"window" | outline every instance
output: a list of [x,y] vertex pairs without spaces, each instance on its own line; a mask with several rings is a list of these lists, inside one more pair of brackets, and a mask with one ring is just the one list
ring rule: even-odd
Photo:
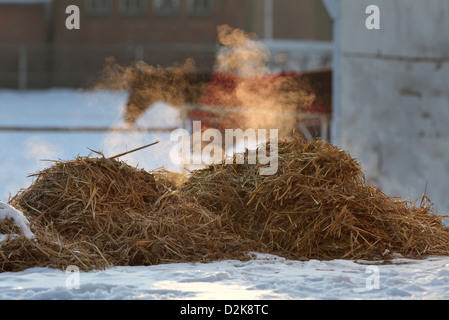
[[160,15],[170,16],[177,15],[179,12],[180,1],[178,0],[153,0],[153,10],[155,14]]
[[89,15],[98,16],[106,16],[111,14],[112,12],[112,0],[86,0],[86,10]]
[[119,5],[120,12],[122,15],[129,16],[141,16],[145,14],[146,8],[147,0],[120,0]]
[[214,0],[188,0],[187,3],[187,8],[188,14],[193,15],[198,15],[202,16],[211,15],[213,11],[214,4]]

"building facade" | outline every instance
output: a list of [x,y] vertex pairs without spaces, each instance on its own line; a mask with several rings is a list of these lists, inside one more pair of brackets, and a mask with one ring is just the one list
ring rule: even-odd
[[[331,33],[331,22],[321,1],[307,0],[150,0],[0,0],[0,75],[0,87],[23,88],[42,88],[56,86],[88,86],[97,78],[104,65],[106,58],[112,56],[123,66],[142,60],[151,65],[169,66],[176,62],[183,62],[187,58],[193,58],[202,72],[210,72],[214,66],[217,40],[217,26],[225,24],[254,33],[261,38],[296,40],[328,40]],[[71,15],[65,11],[69,5],[76,5],[80,12],[80,29],[66,29],[66,19]],[[272,25],[271,36],[267,37],[265,24]]]
[[[153,65],[167,66],[191,57],[197,62],[201,70],[211,70],[214,61],[216,38],[216,27],[221,24],[227,24],[240,28],[245,28],[246,1],[234,0],[66,0],[52,1],[0,1],[0,20],[5,27],[0,30],[0,71],[3,75],[0,80],[0,86],[29,88],[59,86],[85,86],[91,84],[103,67],[106,58],[112,56],[123,66],[142,60]],[[77,5],[80,13],[80,29],[66,29],[66,19],[71,15],[65,12],[68,5]]]

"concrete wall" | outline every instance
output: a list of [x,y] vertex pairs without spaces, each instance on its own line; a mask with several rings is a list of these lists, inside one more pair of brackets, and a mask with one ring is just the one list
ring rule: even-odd
[[[340,0],[339,29],[336,33],[337,58],[335,62],[338,79],[336,101],[337,109],[335,133],[338,144],[358,159],[366,171],[367,177],[389,195],[414,199],[422,197],[427,184],[427,194],[438,208],[438,213],[449,213],[449,0]],[[380,30],[368,30],[365,26],[366,15],[365,10],[368,5],[378,5],[380,9]]]

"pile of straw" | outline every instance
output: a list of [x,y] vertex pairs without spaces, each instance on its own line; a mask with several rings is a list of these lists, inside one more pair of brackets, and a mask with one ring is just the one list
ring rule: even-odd
[[[247,259],[249,251],[268,252],[295,259],[379,259],[387,259],[390,254],[397,253],[411,257],[423,257],[427,255],[449,255],[449,231],[442,221],[442,217],[432,213],[431,203],[425,196],[419,205],[389,197],[366,181],[361,167],[350,155],[325,142],[320,141],[310,142],[297,137],[290,141],[280,142],[278,150],[278,172],[268,176],[258,174],[262,164],[214,164],[200,170],[193,171],[189,178],[163,170],[149,172],[135,168],[113,158],[79,157],[71,161],[57,161],[50,167],[36,174],[34,183],[28,188],[19,192],[9,203],[26,214],[37,240],[29,240],[24,237],[9,237],[0,244],[0,271],[17,271],[32,267],[50,267],[63,269],[72,264],[86,270],[122,265],[148,265],[167,262],[208,261],[223,259]],[[0,234],[17,234],[21,231],[10,222],[1,222]]]
[[366,181],[361,167],[350,155],[332,145],[321,141],[309,142],[297,137],[291,141],[279,143],[279,154],[278,171],[275,175],[263,176],[258,174],[261,165],[216,164],[194,172],[181,191],[184,197],[195,201],[211,211],[221,216],[223,220],[235,233],[263,244],[267,250],[292,258],[345,259],[368,259],[388,257],[388,253],[397,253],[408,256],[419,257],[426,255],[449,255],[449,230],[442,222],[442,217],[436,215],[431,212],[431,203],[424,197],[419,205],[389,197]]
[[[220,217],[197,205],[183,199],[172,190],[175,176],[167,172],[159,171],[153,173],[139,170],[120,161],[103,158],[79,157],[75,160],[66,162],[58,161],[52,166],[36,174],[36,180],[30,187],[20,192],[9,203],[23,212],[30,221],[32,230],[36,236],[36,241],[25,239],[21,237],[8,239],[0,245],[0,271],[15,271],[38,266],[65,268],[69,265],[74,264],[85,270],[102,268],[120,265],[149,265],[158,263],[178,261],[207,261],[230,258],[244,258],[249,250],[257,249],[257,244],[240,238],[222,225]],[[11,229],[6,233],[20,233]]]

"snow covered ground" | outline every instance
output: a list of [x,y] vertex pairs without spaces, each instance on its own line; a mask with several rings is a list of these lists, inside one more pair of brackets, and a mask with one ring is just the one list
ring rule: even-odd
[[[234,261],[221,261],[207,264],[191,263],[177,263],[143,267],[119,267],[102,271],[76,272],[76,265],[66,270],[57,270],[46,268],[33,268],[21,272],[0,274],[0,299],[231,299],[442,299],[449,299],[449,257],[432,257],[420,261],[398,258],[389,264],[374,265],[365,261],[292,261],[269,255],[253,254],[252,259],[246,262]],[[155,146],[130,155],[123,159],[148,170],[163,166],[170,170],[180,170],[166,154],[174,143],[169,141],[169,133],[163,133],[65,132],[20,132],[0,130],[0,200],[7,201],[10,193],[14,195],[19,189],[27,187],[32,181],[27,175],[47,167],[51,163],[39,161],[43,159],[72,159],[78,155],[89,155],[89,148],[113,155],[160,139],[161,143]],[[58,126],[79,127],[120,126],[122,110],[127,98],[127,92],[87,92],[64,89],[21,92],[0,89],[0,127],[31,127]],[[176,110],[164,104],[159,104],[146,114],[141,126],[181,126]]]
[[403,259],[397,259],[390,265],[374,265],[361,261],[357,262],[341,260],[325,261],[312,260],[303,262],[287,260],[274,256],[257,254],[252,260],[245,262],[228,260],[205,264],[195,263],[182,263],[166,264],[144,267],[118,267],[101,271],[76,273],[44,268],[36,268],[16,273],[0,273],[0,299],[133,299],[166,299],[237,300],[336,299],[449,299],[449,257],[435,257],[420,261]]

